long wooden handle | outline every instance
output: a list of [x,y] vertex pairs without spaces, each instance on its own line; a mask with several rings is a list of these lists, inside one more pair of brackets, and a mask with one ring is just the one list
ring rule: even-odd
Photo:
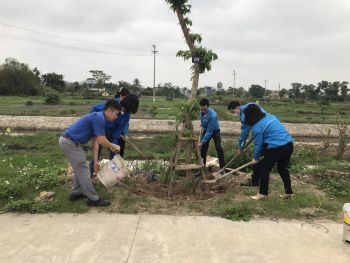
[[[206,183],[215,183],[220,180],[221,180],[226,177],[243,169],[252,165],[253,163],[253,161],[251,161],[247,163],[235,169],[234,169],[227,173],[215,179],[211,180],[204,180],[201,182]],[[265,157],[261,157],[259,160],[259,163],[263,158]]]
[[[232,159],[222,168],[221,168],[219,172],[225,171],[225,170],[237,157],[241,155],[241,154],[236,153],[238,154],[234,155]],[[246,150],[244,149],[248,149],[247,148],[251,143],[253,140],[253,136],[244,146],[242,150],[242,152]]]
[[134,149],[140,154],[141,154],[142,157],[145,158],[146,158],[144,154],[143,154],[144,153],[140,151],[130,140],[131,139],[127,139],[125,136],[124,139],[133,149]]

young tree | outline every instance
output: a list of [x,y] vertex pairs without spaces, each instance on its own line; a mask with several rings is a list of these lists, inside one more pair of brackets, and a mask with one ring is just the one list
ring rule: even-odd
[[197,95],[198,84],[199,78],[199,74],[204,73],[206,69],[207,71],[211,70],[211,62],[218,58],[217,54],[212,51],[200,46],[202,39],[200,34],[191,33],[190,27],[192,26],[192,22],[188,16],[190,13],[192,5],[188,4],[188,0],[165,0],[166,3],[169,4],[171,9],[176,13],[189,50],[184,51],[182,50],[178,51],[176,57],[182,57],[186,60],[196,57],[200,60],[195,62],[191,68],[192,72],[192,86],[190,100],[193,100]]

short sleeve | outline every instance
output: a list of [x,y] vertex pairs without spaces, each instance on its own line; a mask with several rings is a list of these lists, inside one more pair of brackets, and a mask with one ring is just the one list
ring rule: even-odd
[[105,136],[105,120],[103,114],[96,113],[93,119],[93,132],[94,136]]

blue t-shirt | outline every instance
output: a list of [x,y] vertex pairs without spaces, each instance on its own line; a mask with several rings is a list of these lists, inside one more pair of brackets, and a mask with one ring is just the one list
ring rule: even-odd
[[[109,136],[112,132],[113,127],[115,127],[114,121],[112,122],[111,122],[107,120],[106,119],[105,125],[106,135],[108,138]],[[105,103],[97,103],[99,104],[95,104],[91,109],[90,113],[103,111],[105,106]],[[108,136],[107,135],[108,133]]]
[[78,120],[68,127],[64,132],[67,135],[75,142],[82,144],[86,144],[89,140],[95,136],[105,136],[105,125],[106,119],[104,114],[104,110],[99,112],[89,113]]
[[264,145],[265,143],[268,149],[277,148],[293,141],[293,139],[281,122],[273,115],[268,114],[252,126],[252,131],[254,139],[254,159],[258,161],[262,154]]
[[[122,135],[126,135],[128,134],[129,124],[131,114],[128,112],[122,112],[122,111],[118,114],[118,118],[114,121],[110,122],[106,120],[105,125],[106,135],[109,140],[114,143],[117,144],[119,143],[121,134]],[[91,112],[98,112],[103,110],[105,106],[105,103],[99,103],[95,105],[91,108]],[[118,97],[114,99],[119,103],[120,103],[120,98]]]
[[[242,151],[243,149],[250,132],[251,128],[251,126],[244,124],[245,118],[244,110],[250,105],[253,104],[257,105],[256,103],[248,103],[244,105],[241,105],[240,108],[240,115],[241,127],[241,131],[239,141],[239,146]],[[267,113],[263,108],[258,105],[260,108],[263,113]]]
[[208,112],[204,115],[203,116],[201,112],[199,112],[199,118],[201,121],[201,125],[203,129],[203,135],[204,133],[201,143],[203,144],[209,141],[211,138],[214,132],[215,131],[220,129],[220,127],[217,114],[210,106],[208,109]]

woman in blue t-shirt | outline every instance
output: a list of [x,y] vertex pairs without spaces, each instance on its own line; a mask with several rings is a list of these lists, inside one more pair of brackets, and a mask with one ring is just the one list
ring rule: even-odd
[[289,162],[293,151],[293,139],[281,122],[273,115],[262,112],[261,108],[255,104],[252,104],[247,106],[244,111],[245,117],[245,124],[251,126],[254,140],[254,153],[253,164],[257,164],[260,161],[258,171],[260,179],[260,189],[258,194],[252,197],[253,199],[258,200],[266,198],[268,194],[270,172],[277,162],[277,169],[282,179],[286,194],[280,197],[287,198],[292,197],[293,193],[291,185],[291,178],[288,169]]

